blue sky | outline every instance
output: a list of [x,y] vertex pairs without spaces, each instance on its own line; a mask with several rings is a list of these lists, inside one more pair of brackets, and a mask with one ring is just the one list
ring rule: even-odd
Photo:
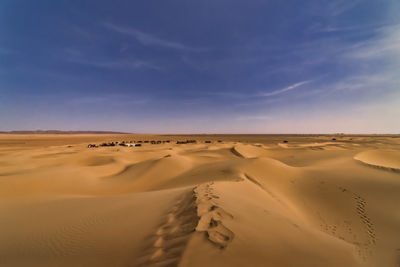
[[150,133],[400,133],[400,15],[400,0],[307,0],[283,0],[153,1],[103,1],[3,0],[0,4],[0,130],[49,129],[74,130],[108,130]]

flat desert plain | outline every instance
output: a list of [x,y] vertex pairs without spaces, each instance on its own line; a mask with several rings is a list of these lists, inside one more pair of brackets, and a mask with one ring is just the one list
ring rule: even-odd
[[[183,136],[139,135],[21,135],[1,134],[0,140],[0,266],[270,266],[275,267],[352,266],[399,267],[400,262],[400,136],[377,136],[213,135]],[[170,143],[152,144],[146,143],[139,147],[109,147],[87,148],[87,143],[95,143],[139,140],[171,140]],[[195,139],[198,143],[176,144],[177,140]]]

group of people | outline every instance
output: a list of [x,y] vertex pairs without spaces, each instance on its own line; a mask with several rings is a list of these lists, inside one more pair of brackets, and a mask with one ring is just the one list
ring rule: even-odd
[[93,144],[88,144],[88,148],[106,147],[112,146],[111,147],[117,146],[120,145],[118,146],[137,147],[142,146],[141,144],[133,142],[134,141],[127,142],[125,141],[119,142],[118,141],[116,142],[103,143],[99,145]]
[[[88,144],[88,148],[107,147],[112,146],[110,147],[119,146],[134,147],[138,147],[142,146],[142,143],[159,144],[169,143],[172,141],[168,140],[146,140],[144,141],[141,140],[137,141],[125,141],[117,142],[119,141],[113,142],[103,143],[98,145],[94,144]],[[187,140],[183,141],[177,141],[176,144],[190,144],[197,143],[197,140]],[[212,143],[212,141],[206,139],[205,143]],[[220,140],[218,140],[218,142],[223,142]]]

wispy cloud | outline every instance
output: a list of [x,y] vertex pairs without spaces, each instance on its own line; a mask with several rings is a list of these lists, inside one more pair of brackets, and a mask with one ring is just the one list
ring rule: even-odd
[[125,60],[103,61],[97,61],[81,59],[68,59],[69,62],[85,65],[91,66],[99,68],[114,69],[140,69],[145,68],[159,70],[160,68],[148,62],[142,61],[131,61]]
[[159,67],[149,62],[140,60],[129,60],[125,59],[105,60],[102,61],[98,60],[91,60],[84,57],[81,51],[73,49],[66,49],[65,51],[67,55],[65,58],[65,60],[72,63],[84,65],[91,66],[98,68],[113,69],[152,69],[159,70]]
[[350,1],[346,0],[319,0],[315,1],[308,1],[304,4],[308,5],[309,11],[319,16],[328,17],[338,17],[354,8],[354,7],[359,4],[364,0],[354,0]]
[[[310,82],[315,80],[307,80],[300,82],[296,83],[284,88],[277,90],[269,92],[257,93],[250,93],[246,92],[246,93],[227,91],[221,92],[216,91],[214,92],[210,92],[202,93],[202,95],[209,96],[214,96],[224,98],[230,98],[234,99],[241,100],[241,102],[235,104],[238,105],[254,105],[257,103],[271,103],[276,102],[276,99],[260,98],[261,97],[268,97],[278,95],[295,89]],[[308,94],[316,94],[320,93],[320,90],[313,90],[308,92]],[[255,100],[258,99],[259,101]]]
[[327,6],[333,16],[338,16],[349,10],[353,8],[361,2],[363,0],[354,0],[350,1],[346,0],[337,0],[335,1],[329,1],[327,4]]
[[380,29],[379,28],[386,26],[391,24],[388,24],[382,23],[355,25],[346,25],[344,26],[337,23],[332,22],[328,24],[324,24],[320,22],[319,22],[310,26],[307,30],[307,32],[312,33],[341,33],[345,32],[362,33],[375,31]]
[[102,24],[108,29],[121,34],[128,35],[136,39],[137,41],[146,46],[156,46],[174,49],[179,50],[195,51],[199,51],[203,49],[188,46],[179,42],[169,40],[160,38],[155,35],[143,32],[133,28],[129,27],[125,27],[117,25],[110,23],[106,23]]
[[311,82],[311,80],[309,80],[305,81],[299,82],[284,88],[270,92],[262,93],[258,95],[266,97],[278,95],[286,92],[289,91],[293,90],[303,85]]
[[381,27],[376,37],[366,41],[355,44],[346,56],[361,59],[385,59],[394,60],[399,58],[400,54],[400,25],[393,25],[389,26]]

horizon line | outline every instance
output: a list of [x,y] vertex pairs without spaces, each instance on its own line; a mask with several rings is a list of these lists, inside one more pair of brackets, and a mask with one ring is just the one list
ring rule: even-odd
[[67,134],[71,135],[88,134],[94,134],[99,135],[103,134],[107,135],[111,134],[118,135],[168,135],[166,136],[175,135],[179,136],[192,135],[297,135],[301,136],[308,135],[312,136],[319,135],[376,135],[395,136],[400,135],[400,133],[365,133],[361,133],[352,132],[354,133],[339,132],[301,133],[214,133],[201,133],[197,132],[187,133],[174,133],[168,132],[162,133],[140,132],[111,131],[105,130],[11,130],[9,131],[0,131],[0,134],[38,134],[42,135],[51,134]]

